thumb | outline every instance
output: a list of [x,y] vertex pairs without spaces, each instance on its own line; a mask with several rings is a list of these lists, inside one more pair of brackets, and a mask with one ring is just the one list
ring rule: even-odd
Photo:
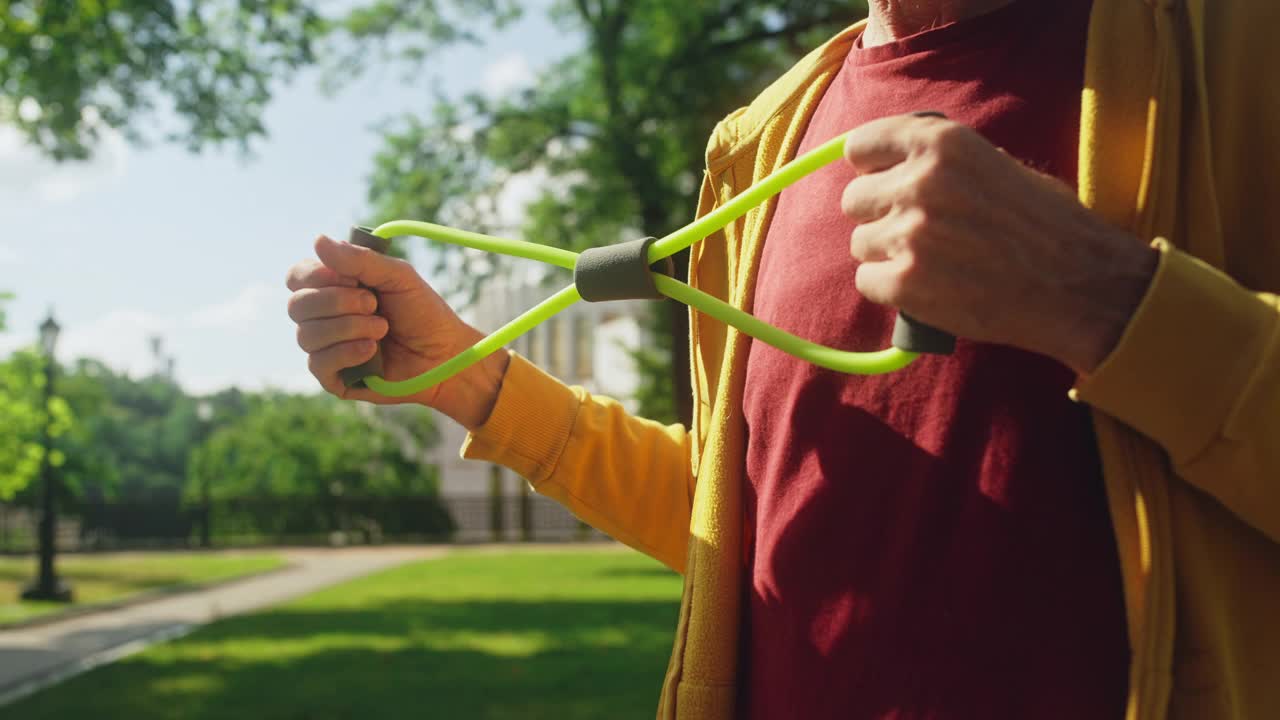
[[337,241],[322,235],[315,241],[315,250],[320,262],[338,274],[355,279],[365,286],[378,290],[397,291],[411,288],[417,273],[410,264],[400,259],[381,254],[371,249]]

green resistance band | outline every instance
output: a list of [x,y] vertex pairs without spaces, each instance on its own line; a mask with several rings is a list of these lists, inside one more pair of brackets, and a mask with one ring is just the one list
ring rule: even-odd
[[[670,257],[713,234],[804,177],[843,157],[844,134],[792,161],[704,217],[660,239],[649,238],[579,253],[529,242],[498,238],[424,222],[399,220],[383,224],[374,229],[354,228],[351,242],[384,252],[391,237],[416,236],[444,243],[533,260],[575,271],[574,282],[454,357],[416,377],[394,382],[382,378],[380,351],[371,361],[342,372],[342,380],[349,386],[364,385],[387,398],[414,395],[456,376],[580,300],[596,301],[642,297],[675,299],[782,351],[822,367],[844,373],[864,375],[883,374],[905,368],[922,353],[949,354],[954,348],[954,337],[899,313],[891,348],[874,352],[849,352],[816,344],[773,326],[725,302],[666,275],[651,271],[652,265],[671,262]],[[609,287],[633,287],[646,282],[653,293],[610,294]],[[634,256],[629,269],[625,268],[627,255]]]

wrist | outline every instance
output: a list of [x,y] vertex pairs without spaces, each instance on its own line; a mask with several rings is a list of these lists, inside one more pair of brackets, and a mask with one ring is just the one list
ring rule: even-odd
[[1092,374],[1116,348],[1148,289],[1159,261],[1159,253],[1130,236],[1123,234],[1117,238],[1116,248],[1124,250],[1115,254],[1093,275],[1087,287],[1076,296],[1075,331],[1062,338],[1068,343],[1057,356],[1080,376]]
[[[509,354],[504,350],[499,350],[440,386],[439,391],[428,404],[452,419],[469,431],[473,431],[486,423],[495,407],[510,360]],[[478,331],[469,328],[468,339],[464,346],[469,347],[483,337]]]

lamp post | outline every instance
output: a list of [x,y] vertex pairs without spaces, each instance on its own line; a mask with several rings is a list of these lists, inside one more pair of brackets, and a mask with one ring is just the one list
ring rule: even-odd
[[43,457],[41,465],[42,497],[42,514],[39,526],[39,567],[37,580],[23,591],[22,598],[26,600],[38,600],[62,602],[71,602],[72,590],[57,577],[54,564],[56,537],[55,489],[50,458],[52,447],[49,406],[53,391],[56,345],[60,328],[50,312],[49,316],[40,326],[40,340],[45,362],[45,380],[42,400],[45,410],[45,420],[42,430]]
[[[205,473],[201,483],[200,536],[200,547],[207,549],[212,548],[211,537],[211,519],[212,521],[210,482],[209,474]],[[201,436],[208,432],[209,424],[214,414],[213,407],[208,399],[200,399],[196,406],[196,414],[201,423]]]

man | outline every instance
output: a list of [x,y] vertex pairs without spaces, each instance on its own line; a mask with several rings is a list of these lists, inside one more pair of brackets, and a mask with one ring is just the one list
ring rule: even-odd
[[[515,355],[495,356],[465,375],[410,400],[437,408],[472,430],[463,455],[507,464],[588,521],[687,575],[680,621],[658,715],[677,718],[1280,717],[1280,307],[1280,253],[1279,88],[1254,80],[1280,56],[1261,28],[1275,27],[1280,10],[1268,2],[1186,0],[876,0],[866,23],[854,26],[805,59],[752,104],[724,121],[711,138],[702,214],[807,149],[852,127],[844,164],[815,174],[693,250],[690,282],[803,337],[853,350],[884,346],[896,307],[963,338],[954,357],[925,359],[890,377],[844,377],[803,364],[696,313],[691,314],[695,414],[691,430],[631,418],[615,403],[560,384]],[[292,268],[290,310],[313,372],[328,391],[354,400],[386,401],[367,391],[346,391],[336,373],[367,360],[381,340],[388,378],[416,375],[478,339],[406,264],[321,237],[316,260]]]

